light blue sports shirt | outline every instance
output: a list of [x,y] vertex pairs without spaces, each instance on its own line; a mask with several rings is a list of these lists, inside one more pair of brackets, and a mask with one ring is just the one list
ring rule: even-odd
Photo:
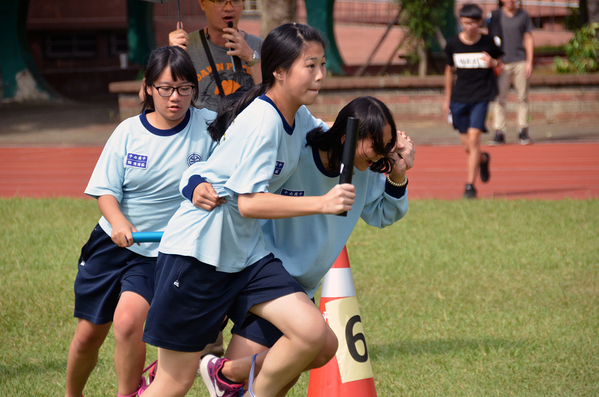
[[[213,120],[217,113],[205,109],[190,108],[182,122],[173,129],[160,130],[151,126],[148,122],[145,114],[126,119],[117,127],[107,142],[93,172],[85,191],[87,195],[97,198],[103,195],[111,195],[117,198],[121,212],[138,231],[162,231],[183,200],[178,187],[183,172],[193,164],[208,159],[217,144],[206,131],[207,123]],[[158,253],[158,243],[143,243],[139,245],[135,244],[128,248],[135,253],[148,257],[156,257]],[[107,234],[111,236],[112,226],[103,216],[98,223]]]
[[289,177],[297,166],[306,133],[323,123],[314,118],[303,105],[296,114],[293,128],[289,125],[271,100],[263,94],[239,114],[220,140],[219,144],[208,161],[195,164],[184,173],[179,186],[183,194],[189,185],[198,184],[193,179],[200,176],[212,185],[219,196],[228,198],[226,204],[209,211],[195,207],[190,200],[185,200],[170,221],[163,236],[159,249],[162,253],[194,257],[202,262],[217,267],[218,271],[236,273],[271,253],[265,248],[259,220],[241,217],[238,207],[238,194],[245,194],[277,191]]
[[[390,225],[402,218],[407,213],[408,207],[407,191],[405,187],[395,187],[387,183],[384,175],[367,170],[362,172],[355,168],[352,183],[356,189],[355,203],[345,217],[334,215],[314,215],[284,219],[262,220],[262,227],[266,248],[282,261],[285,268],[298,282],[312,299],[323,277],[333,265],[345,245],[360,217],[370,225],[382,228]],[[339,183],[339,173],[334,173],[324,168],[317,149],[310,147],[304,147],[299,164],[296,170],[280,189],[275,193],[292,196],[322,196]]]

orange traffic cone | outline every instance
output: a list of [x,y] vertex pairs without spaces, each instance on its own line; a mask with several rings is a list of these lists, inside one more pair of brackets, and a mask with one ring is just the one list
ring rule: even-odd
[[320,368],[311,370],[308,391],[308,397],[377,397],[372,370],[362,324],[346,247],[344,247],[334,265],[324,277],[320,302],[320,309],[329,325],[337,336],[339,345],[336,355],[329,363]]

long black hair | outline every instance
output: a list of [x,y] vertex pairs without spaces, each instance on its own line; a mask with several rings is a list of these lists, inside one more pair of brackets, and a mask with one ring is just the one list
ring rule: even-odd
[[[327,131],[319,127],[309,132],[307,136],[307,145],[328,153],[329,168],[336,171],[340,171],[343,149],[341,138],[346,135],[347,121],[348,117],[354,117],[359,119],[358,141],[365,139],[371,139],[376,153],[385,157],[374,163],[370,168],[373,172],[390,172],[393,166],[393,160],[389,155],[396,145],[396,124],[390,111],[386,105],[378,99],[371,96],[363,96],[354,99],[340,111],[332,127]],[[388,123],[391,128],[392,139],[385,145],[383,130]]]
[[197,74],[192,61],[187,52],[177,46],[168,46],[158,48],[151,53],[147,67],[144,73],[142,111],[155,110],[153,97],[147,93],[147,87],[151,87],[165,69],[170,65],[171,75],[174,80],[182,80],[191,83],[194,87],[191,104],[193,107],[198,97],[199,92]]
[[217,108],[217,117],[212,121],[207,123],[207,131],[214,141],[218,141],[223,135],[233,119],[229,117],[235,110],[237,103],[244,94],[252,88],[248,86],[240,86],[236,91],[226,96],[222,97]]
[[209,130],[213,139],[218,139],[225,132],[221,127],[227,128],[238,114],[242,112],[254,99],[265,93],[274,86],[275,80],[274,74],[277,70],[284,71],[289,70],[295,61],[301,54],[307,44],[313,42],[321,44],[325,49],[325,42],[316,29],[307,25],[295,23],[288,23],[279,26],[271,31],[264,40],[261,49],[261,62],[262,82],[250,89],[232,106],[219,107],[217,116]]

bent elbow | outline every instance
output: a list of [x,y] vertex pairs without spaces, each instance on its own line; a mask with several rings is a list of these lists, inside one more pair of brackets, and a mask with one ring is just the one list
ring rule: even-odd
[[254,208],[248,200],[243,200],[240,198],[238,202],[238,209],[241,216],[245,218],[257,218]]

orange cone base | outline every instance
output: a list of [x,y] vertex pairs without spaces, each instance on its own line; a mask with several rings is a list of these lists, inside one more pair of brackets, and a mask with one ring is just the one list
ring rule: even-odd
[[[377,397],[374,380],[371,376],[360,380],[358,375],[350,378],[357,379],[343,383],[342,381],[338,359],[336,354],[325,366],[310,371],[310,376],[307,397]],[[338,299],[355,298],[355,290],[351,273],[347,251],[344,247],[333,267],[324,278],[319,307],[325,318],[328,316],[326,306],[330,302]],[[372,372],[368,361],[368,375]],[[328,313],[336,317],[339,313]],[[358,311],[356,302],[356,312]],[[328,318],[326,322],[330,324]],[[335,272],[333,276],[331,272]]]
[[376,397],[377,395],[373,378],[370,378],[351,382],[341,383],[337,358],[333,357],[331,361],[321,368],[310,370],[310,376],[307,397]]

